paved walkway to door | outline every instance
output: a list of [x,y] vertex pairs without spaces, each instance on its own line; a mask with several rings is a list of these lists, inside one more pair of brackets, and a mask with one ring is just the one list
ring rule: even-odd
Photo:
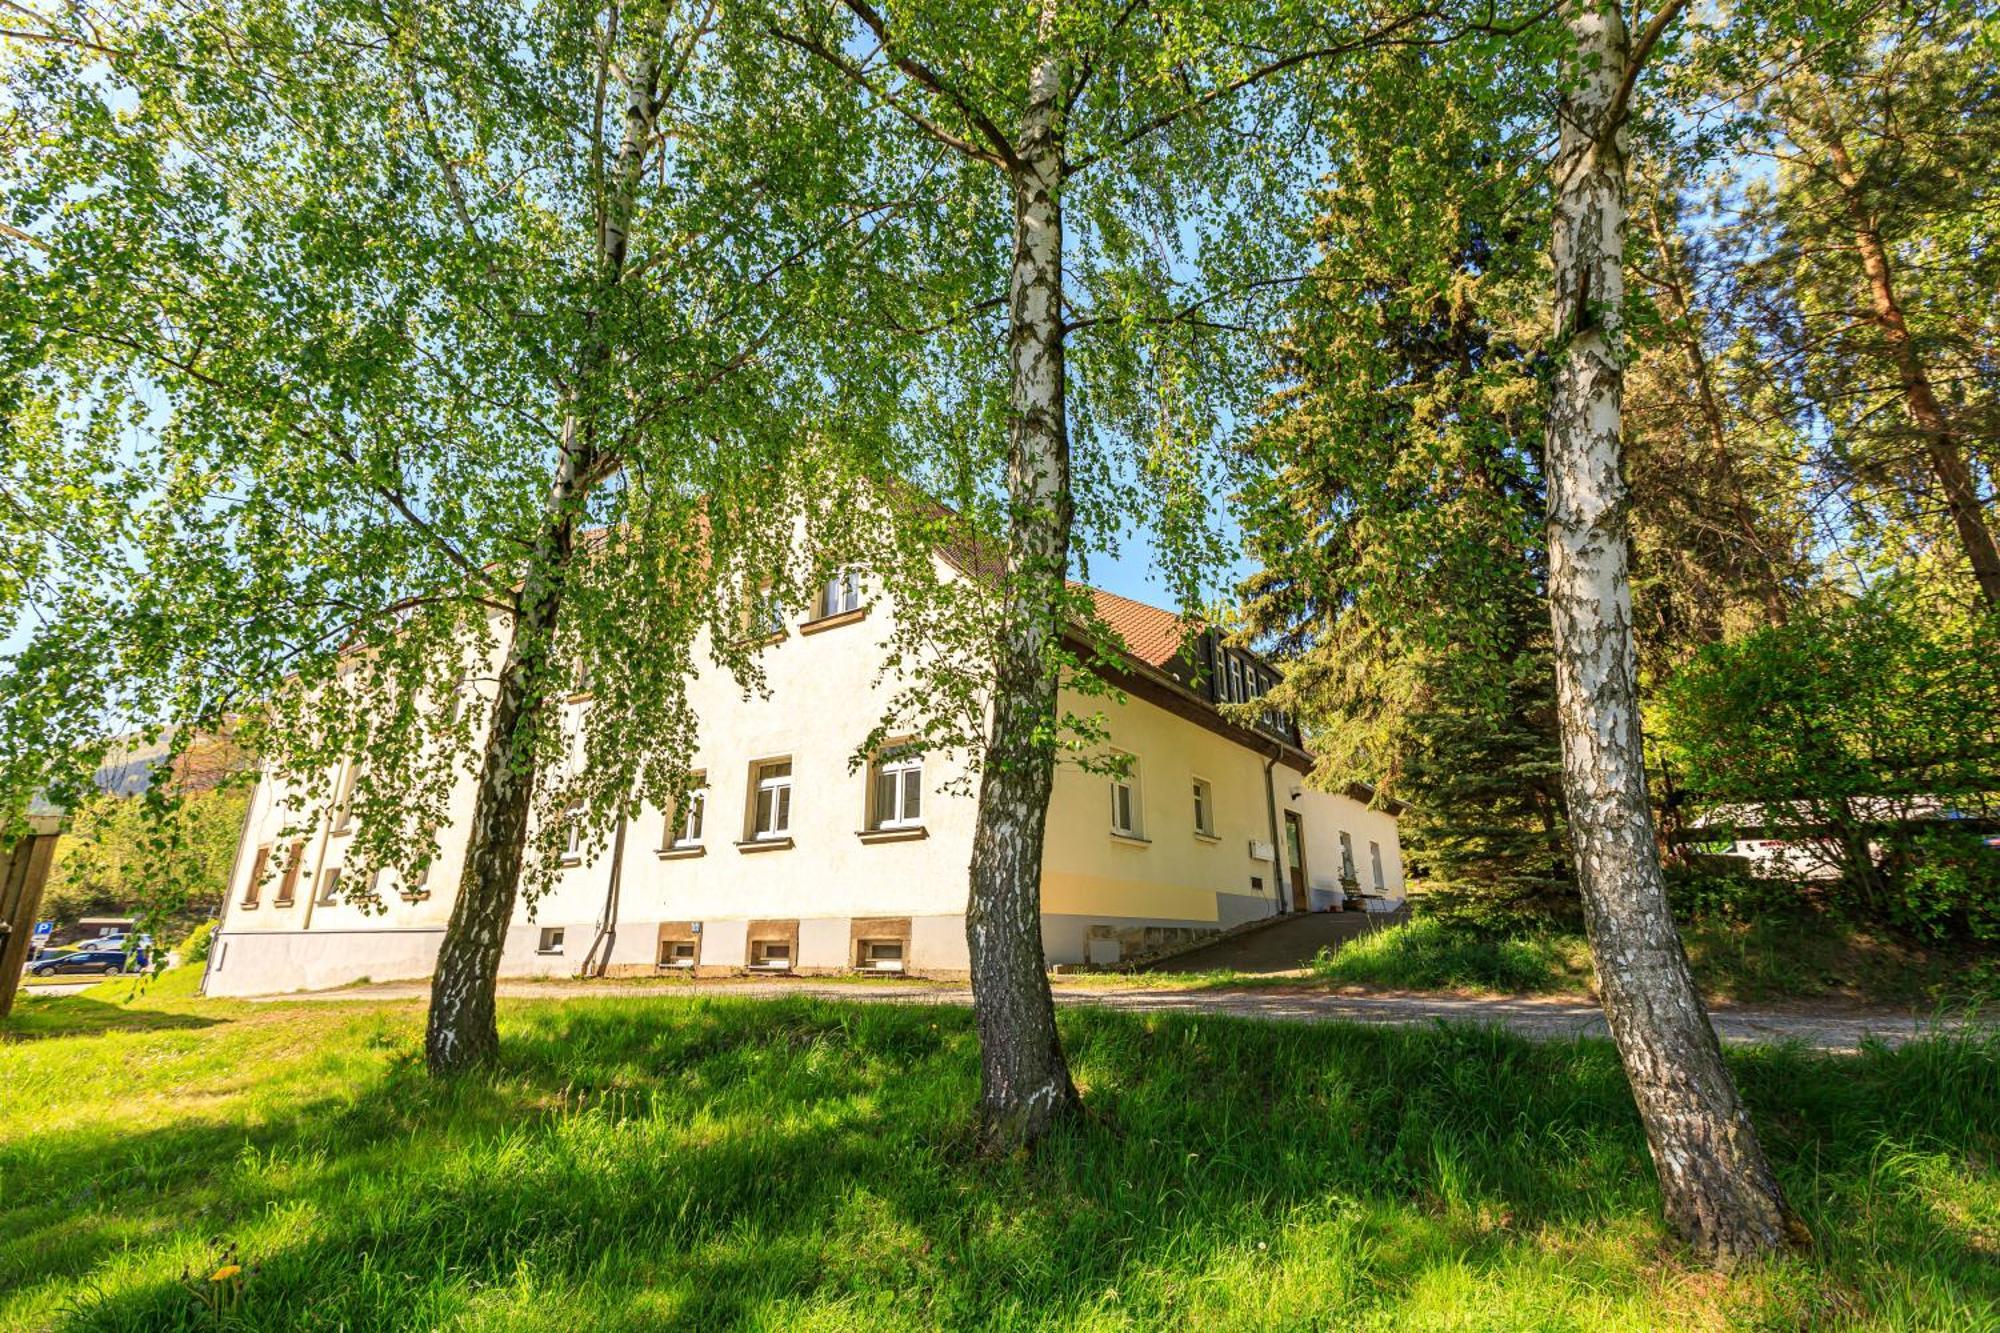
[[1304,971],[1322,949],[1335,949],[1350,940],[1403,919],[1401,914],[1354,912],[1299,913],[1274,919],[1269,924],[1163,960],[1145,970],[1160,973],[1186,973],[1229,971],[1247,975],[1269,975]]

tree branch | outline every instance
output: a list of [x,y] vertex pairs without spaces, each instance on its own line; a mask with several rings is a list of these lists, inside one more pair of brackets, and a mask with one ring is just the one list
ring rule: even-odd
[[791,32],[766,19],[763,26],[769,35],[830,65],[881,103],[897,112],[934,140],[967,157],[1003,168],[1009,165],[1002,158],[947,130],[905,103],[891,91],[877,85],[862,68],[831,49],[815,38]]
[[893,50],[886,22],[867,0],[843,0],[844,5],[867,25],[896,68],[955,107],[984,137],[1000,160],[1010,170],[1017,170],[1020,164],[1009,138],[965,97],[928,67]]
[[1667,27],[1686,5],[1687,0],[1667,0],[1644,29],[1629,56],[1619,84],[1593,137],[1595,142],[1601,145],[1622,126],[1636,82],[1645,64]]

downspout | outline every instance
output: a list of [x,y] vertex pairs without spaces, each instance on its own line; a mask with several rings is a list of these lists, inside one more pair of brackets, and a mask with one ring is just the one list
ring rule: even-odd
[[[607,895],[597,934],[580,969],[580,975],[586,977],[601,977],[606,974],[615,940],[627,822],[626,816],[621,813],[616,824],[613,843],[611,868],[607,885]],[[598,955],[600,945],[603,949],[602,959]]]
[[1274,767],[1282,756],[1282,749],[1276,747],[1264,763],[1264,784],[1266,790],[1276,904],[1278,915],[1289,912],[1290,895],[1285,881],[1286,869],[1284,850],[1280,838],[1274,783]]

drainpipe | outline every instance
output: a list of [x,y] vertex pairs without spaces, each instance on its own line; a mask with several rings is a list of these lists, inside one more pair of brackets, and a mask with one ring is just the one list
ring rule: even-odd
[[[586,977],[603,977],[606,973],[615,940],[627,822],[626,816],[621,812],[615,828],[612,852],[612,863],[607,885],[607,895],[597,934],[580,970],[580,975]],[[603,949],[602,958],[597,955],[601,945]]]
[[1272,852],[1273,875],[1277,910],[1280,915],[1289,912],[1290,896],[1285,882],[1286,869],[1284,851],[1280,838],[1273,774],[1275,765],[1282,756],[1282,749],[1276,747],[1263,764]]

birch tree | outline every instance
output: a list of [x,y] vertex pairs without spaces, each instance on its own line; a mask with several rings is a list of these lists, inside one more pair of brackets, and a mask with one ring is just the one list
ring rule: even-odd
[[[5,680],[8,701],[38,697],[30,671],[80,629],[93,650],[66,710],[13,708],[46,728],[91,710],[199,725],[242,711],[268,771],[330,804],[333,774],[348,773],[359,832],[348,878],[420,895],[456,776],[477,783],[472,836],[438,961],[425,1047],[434,1072],[458,1071],[495,1053],[495,972],[517,899],[545,888],[562,841],[596,839],[638,800],[667,805],[685,788],[693,724],[683,691],[699,639],[753,687],[757,668],[740,632],[747,589],[805,587],[819,540],[849,507],[840,441],[866,442],[871,427],[839,397],[841,358],[869,288],[841,274],[889,214],[851,195],[837,104],[853,91],[697,0],[469,7],[418,0],[220,0],[157,6],[10,6],[5,34],[11,140],[0,195],[16,293],[9,392],[43,409],[45,450],[100,458],[121,478],[118,551],[69,577],[38,567],[41,625]],[[555,706],[587,679],[593,702],[569,728]]]
[[[999,381],[1005,412],[994,553],[981,570],[997,584],[984,736],[978,747],[979,799],[966,929],[982,1055],[981,1136],[994,1149],[1032,1142],[1079,1105],[1057,1035],[1039,925],[1044,821],[1061,730],[1060,685],[1089,671],[1063,648],[1065,627],[1087,614],[1068,582],[1083,541],[1101,545],[1150,507],[1152,525],[1198,548],[1203,529],[1199,464],[1251,380],[1231,338],[1259,332],[1296,269],[1285,218],[1312,176],[1313,154],[1301,102],[1331,93],[1341,57],[1381,44],[1441,41],[1454,22],[1441,8],[1384,14],[1362,5],[1157,4],[1134,0],[1043,0],[1010,9],[935,0],[883,8],[872,0],[770,6],[763,21],[777,39],[833,68],[863,94],[870,113],[861,128],[882,153],[945,162],[961,254],[940,287],[929,332],[960,349],[952,364]],[[1190,560],[1168,555],[1177,588],[1193,600]],[[1116,478],[1138,474],[1152,488],[1119,489]]]
[[1628,550],[1630,529],[1622,441],[1624,263],[1629,99],[1647,59],[1682,5],[1669,0],[1632,39],[1620,5],[1577,0],[1563,11],[1574,47],[1565,63],[1553,173],[1554,373],[1547,423],[1549,593],[1567,812],[1603,1007],[1645,1126],[1670,1225],[1698,1251],[1725,1265],[1804,1242],[1805,1230],[1786,1202],[1721,1053],[1668,908],[1643,767]]

